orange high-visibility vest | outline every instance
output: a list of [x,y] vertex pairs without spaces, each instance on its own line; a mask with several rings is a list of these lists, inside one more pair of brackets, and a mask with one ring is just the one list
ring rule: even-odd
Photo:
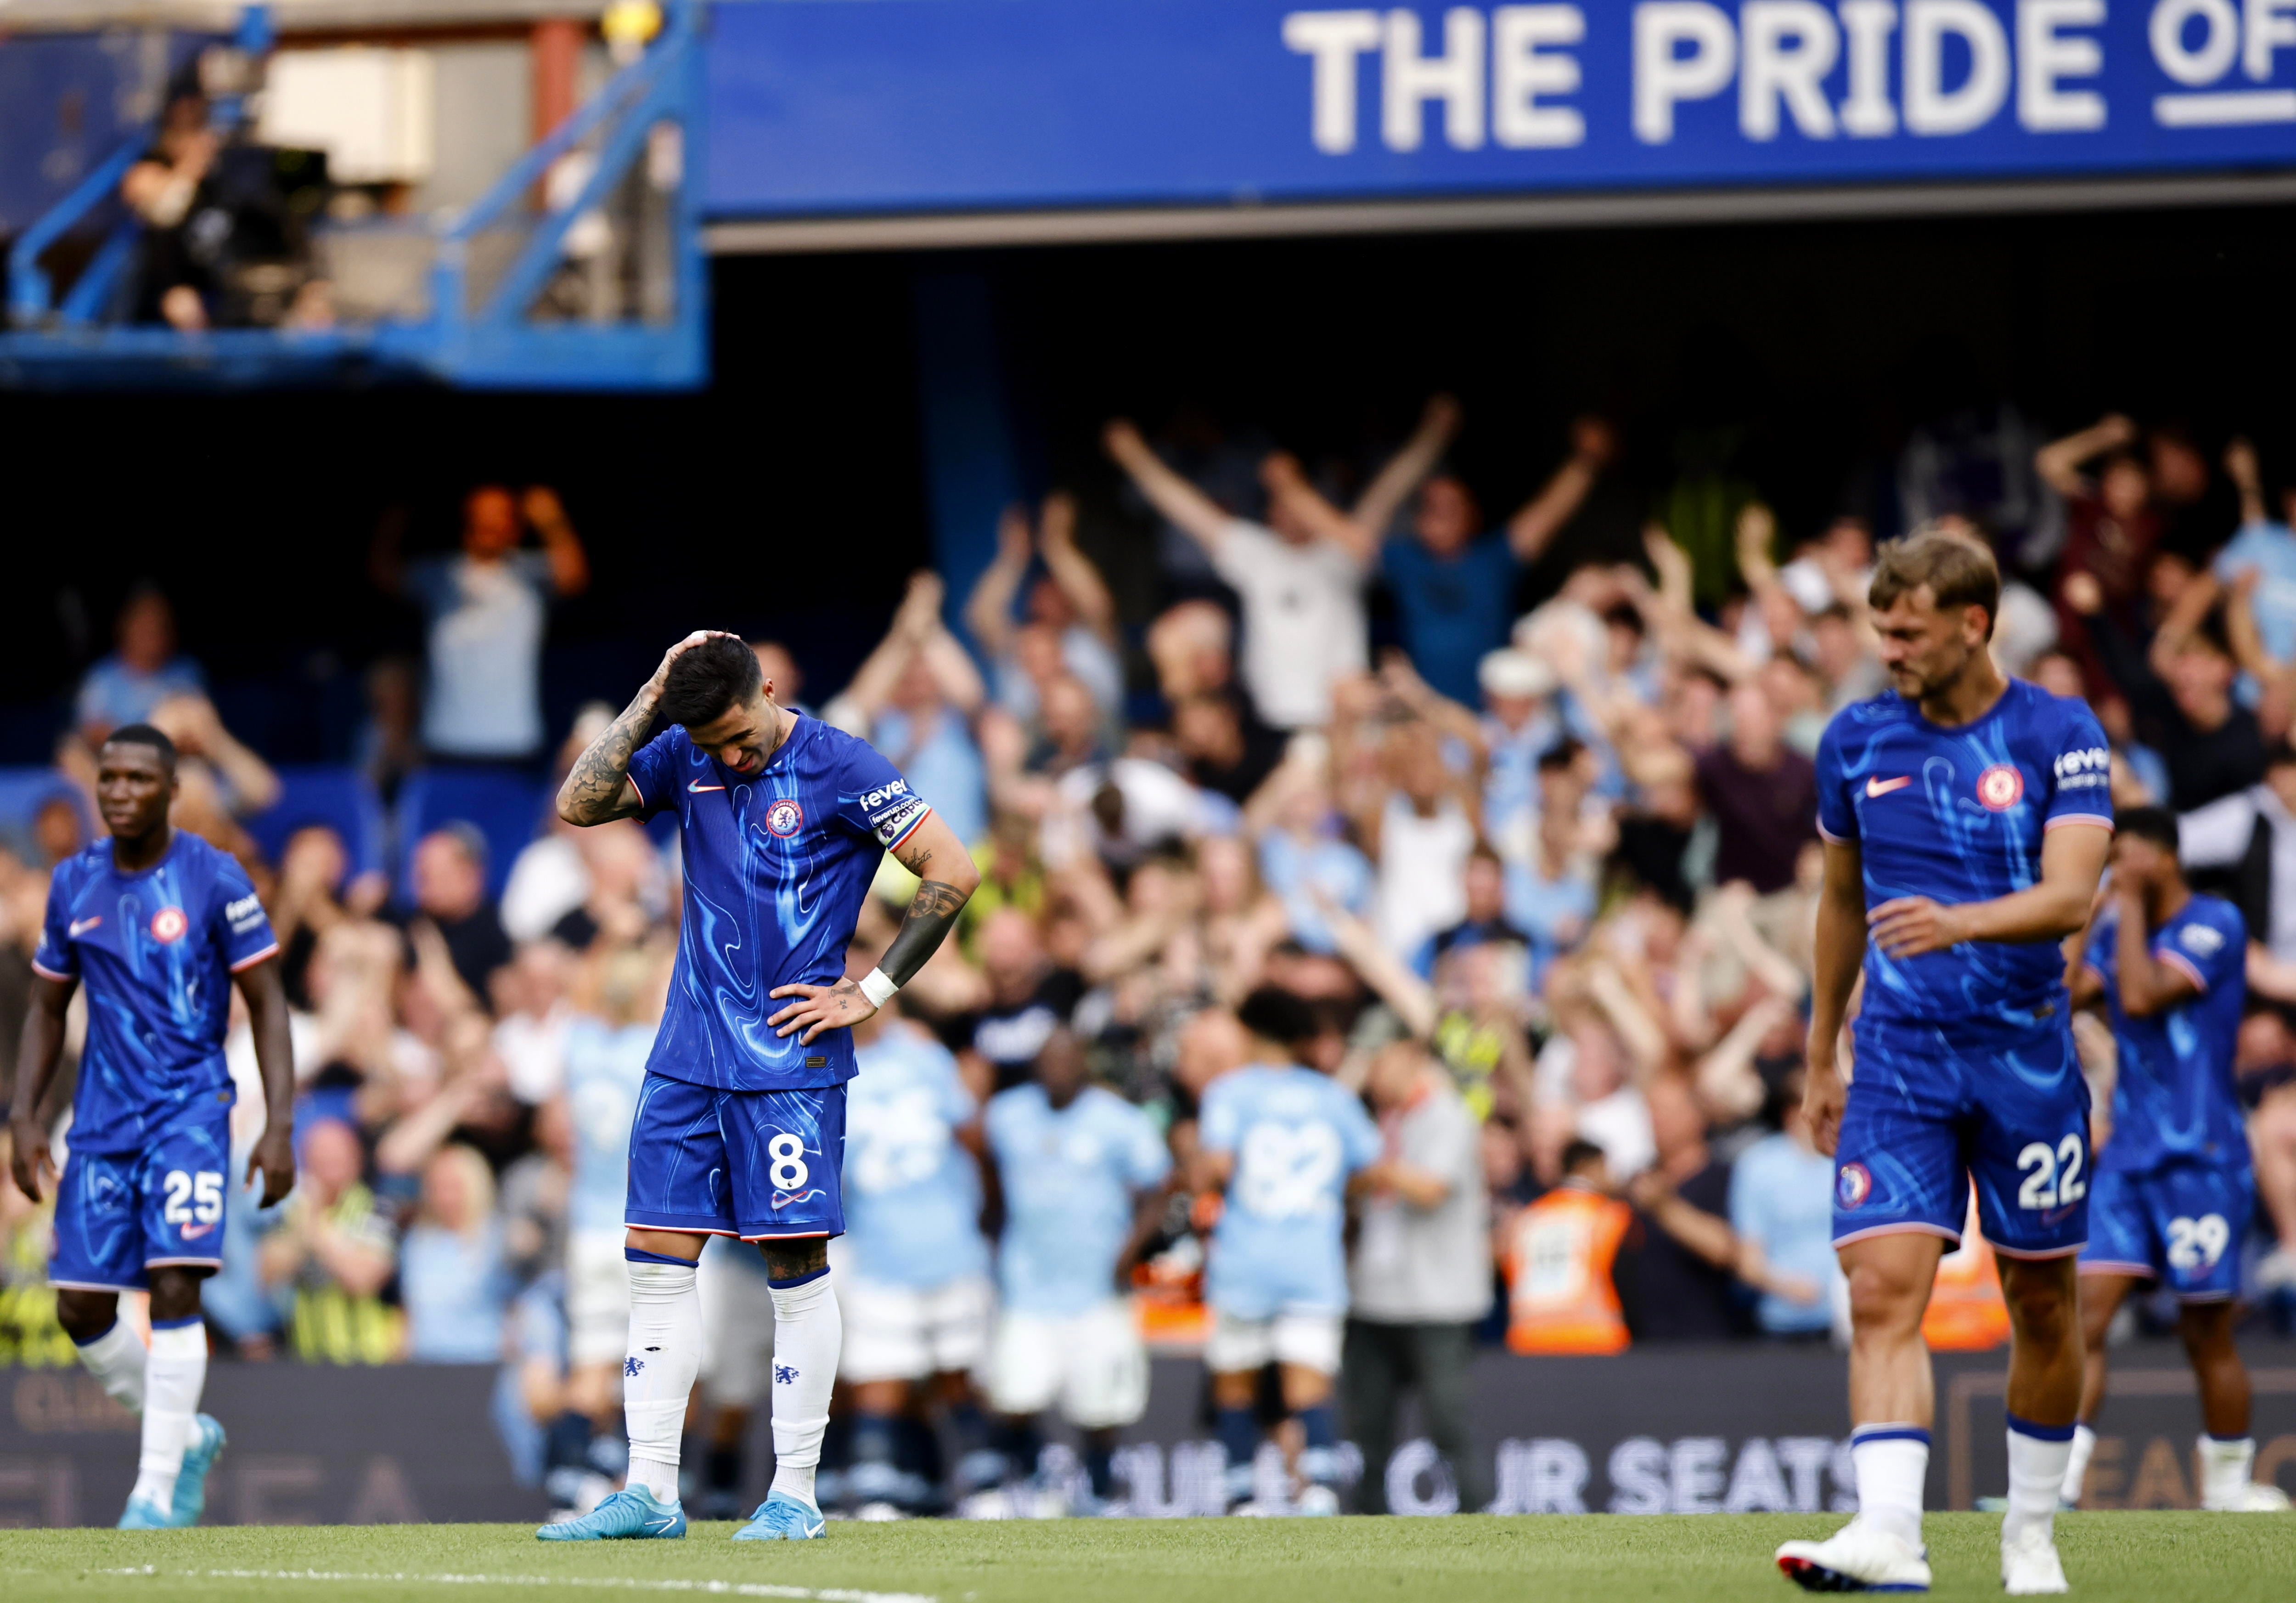
[[2012,1326],[1999,1287],[1994,1251],[1980,1235],[1973,1199],[1959,1247],[1946,1254],[1939,1262],[1930,1303],[1923,1317],[1923,1332],[1929,1347],[1941,1351],[1985,1351],[1997,1347],[2009,1339]]
[[1620,1244],[1633,1217],[1627,1204],[1568,1182],[1522,1211],[1511,1229],[1505,1268],[1510,1285],[1509,1347],[1521,1353],[1614,1353],[1628,1348],[1630,1337],[1611,1274]]

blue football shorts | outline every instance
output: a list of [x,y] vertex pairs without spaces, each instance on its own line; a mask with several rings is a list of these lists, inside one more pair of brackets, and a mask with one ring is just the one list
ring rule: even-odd
[[2112,1274],[2161,1281],[2183,1301],[2226,1300],[2239,1290],[2239,1251],[2255,1205],[2254,1177],[2249,1165],[2173,1161],[2148,1171],[2135,1173],[2107,1168],[2097,1175],[2091,1198],[2091,1231],[2079,1267],[2084,1274]]
[[50,1282],[60,1288],[115,1291],[148,1289],[147,1270],[175,1265],[211,1270],[220,1267],[227,1196],[232,1188],[229,1113],[225,1112],[160,1134],[137,1151],[112,1154],[71,1150],[62,1171],[56,1206]]
[[1958,1242],[1967,1216],[1970,1185],[1975,1183],[1980,1232],[1997,1252],[2012,1257],[2045,1258],[2077,1253],[2087,1237],[2089,1207],[2088,1096],[2065,1015],[2057,1012],[2031,1028],[1950,1040],[1936,1029],[1858,1021],[1855,1062],[1836,1156],[1833,1222],[1835,1245],[1891,1232],[1924,1231]]
[[835,1237],[844,1231],[840,1180],[845,1139],[845,1086],[752,1093],[713,1089],[649,1072],[641,1089],[630,1139],[626,1221],[630,1227],[738,1237],[747,1240]]

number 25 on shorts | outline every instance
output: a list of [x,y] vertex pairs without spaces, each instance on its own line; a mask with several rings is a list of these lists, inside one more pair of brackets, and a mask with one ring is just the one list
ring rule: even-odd
[[162,1182],[165,1197],[162,1218],[169,1224],[178,1226],[193,1222],[211,1224],[221,1219],[224,1204],[221,1172],[211,1171],[189,1172],[178,1170],[167,1172]]

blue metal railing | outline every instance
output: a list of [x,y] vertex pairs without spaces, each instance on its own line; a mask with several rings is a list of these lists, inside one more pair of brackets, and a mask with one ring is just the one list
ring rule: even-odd
[[[669,0],[664,30],[644,53],[511,167],[481,198],[437,230],[429,305],[420,316],[320,330],[230,329],[200,333],[107,323],[104,316],[143,230],[132,213],[106,238],[59,308],[38,256],[96,213],[154,136],[141,130],[20,238],[9,257],[9,313],[17,333],[0,333],[0,382],[113,383],[139,382],[305,382],[351,366],[422,374],[480,387],[685,388],[706,381],[706,264],[701,255],[696,166],[701,148],[703,0]],[[567,231],[585,214],[601,207],[643,155],[652,128],[667,122],[680,129],[685,169],[668,199],[672,314],[667,322],[539,322],[531,308],[564,261]],[[481,307],[472,306],[471,248],[482,233],[503,226],[562,158],[595,139],[599,159],[577,197],[544,211]]]
[[138,129],[62,201],[24,232],[11,249],[9,259],[9,313],[18,326],[35,326],[47,320],[53,309],[53,287],[47,273],[38,265],[38,258],[116,192],[127,171],[152,141],[151,129]]

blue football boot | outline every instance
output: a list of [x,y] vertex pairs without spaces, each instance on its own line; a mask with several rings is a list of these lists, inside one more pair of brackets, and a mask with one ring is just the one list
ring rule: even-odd
[[810,1540],[825,1535],[825,1521],[822,1512],[788,1493],[775,1491],[755,1510],[749,1524],[734,1533],[734,1541]]
[[172,1504],[171,1525],[185,1528],[196,1526],[203,1516],[207,1477],[226,1445],[227,1436],[217,1420],[203,1413],[196,1416],[192,1436],[182,1459]]
[[623,1539],[675,1539],[685,1536],[688,1524],[679,1501],[660,1502],[645,1487],[632,1485],[606,1498],[590,1513],[579,1518],[537,1528],[538,1540],[555,1541]]
[[148,1499],[132,1497],[115,1527],[121,1530],[144,1530],[170,1528],[173,1524],[170,1514]]

